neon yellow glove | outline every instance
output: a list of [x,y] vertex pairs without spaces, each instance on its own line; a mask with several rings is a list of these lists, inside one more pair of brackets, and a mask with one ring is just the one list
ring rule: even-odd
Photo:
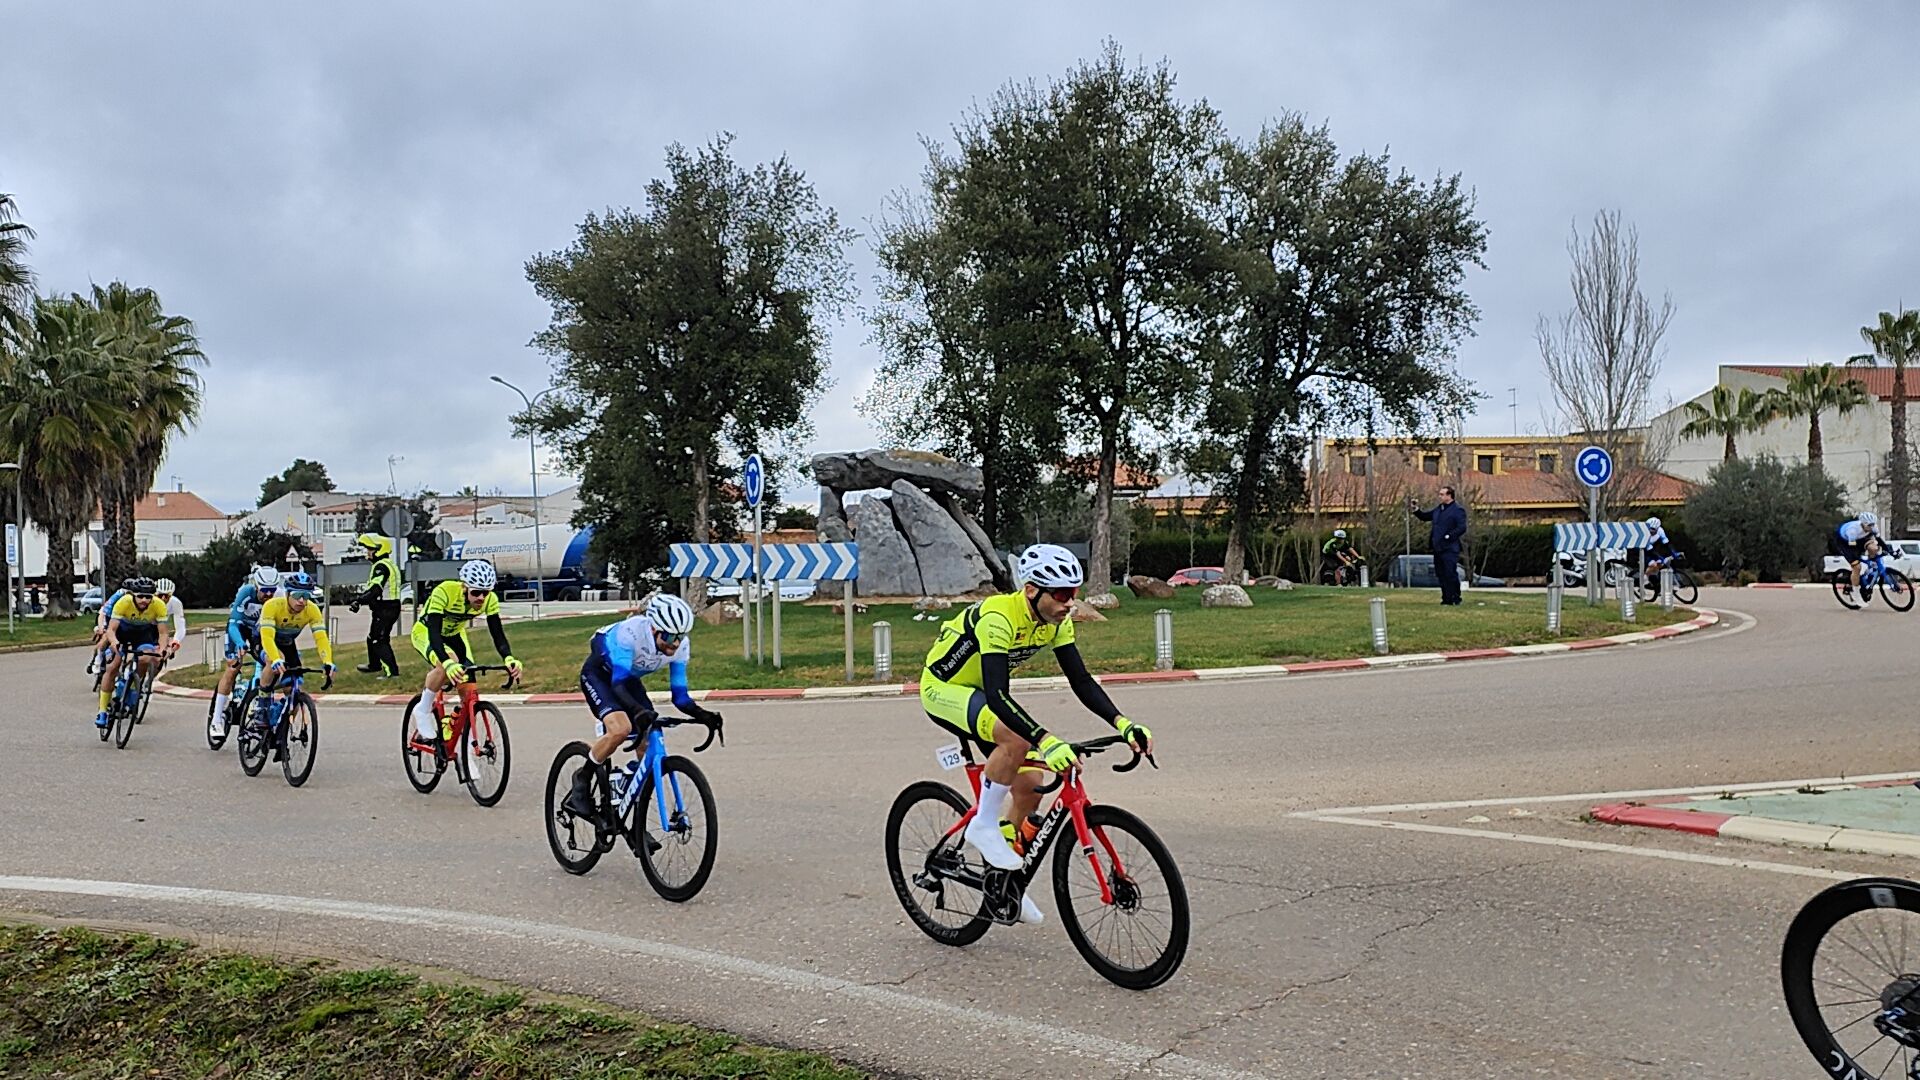
[[465,669],[457,660],[449,659],[442,665],[442,669],[447,679],[451,682],[457,684],[465,680]]
[[521,674],[522,668],[522,663],[510,655],[504,658],[504,664],[508,669],[510,674],[517,678]]
[[1042,738],[1036,749],[1041,758],[1048,768],[1058,772],[1063,772],[1077,764],[1077,755],[1071,745],[1055,736],[1048,734]]
[[1138,724],[1122,715],[1116,719],[1115,726],[1117,733],[1127,740],[1131,746],[1144,752],[1151,742],[1153,733],[1144,725]]

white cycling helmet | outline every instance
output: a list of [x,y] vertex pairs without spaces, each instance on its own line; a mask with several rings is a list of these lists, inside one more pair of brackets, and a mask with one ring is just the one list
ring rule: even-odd
[[172,579],[163,577],[155,582],[156,595],[171,597],[176,591],[176,586]]
[[1347,538],[1348,534],[1346,530],[1342,529],[1336,529],[1333,533],[1333,537],[1342,539]]
[[1650,516],[1645,523],[1649,529],[1658,530],[1662,527],[1661,519],[1656,516]]
[[281,576],[278,570],[271,566],[257,566],[252,573],[251,580],[256,589],[277,589],[281,582]]
[[680,597],[664,593],[655,595],[645,607],[645,615],[657,631],[673,635],[684,635],[690,632],[694,621],[693,609]]
[[459,577],[463,584],[472,589],[481,590],[492,590],[497,584],[496,571],[490,562],[476,559],[465,562],[460,568]]
[[1043,588],[1078,587],[1084,583],[1084,573],[1078,561],[1072,553],[1057,545],[1047,544],[1035,544],[1024,550],[1016,561],[1017,574],[1022,584],[1032,584]]
[[1871,528],[1877,525],[1877,517],[1872,511],[1864,511],[1858,516],[1858,521],[1864,526]]

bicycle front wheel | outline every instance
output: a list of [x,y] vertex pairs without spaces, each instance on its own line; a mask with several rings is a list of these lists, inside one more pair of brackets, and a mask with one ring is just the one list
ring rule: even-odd
[[[702,889],[712,871],[717,850],[717,816],[713,797],[707,779],[692,762],[681,756],[667,756],[660,765],[661,784],[656,786],[651,775],[646,777],[632,805],[632,832],[644,876],[652,888],[664,899],[674,902],[688,901]],[[661,827],[663,809],[667,826]]]
[[[1144,822],[1127,812],[1109,805],[1088,806],[1085,819],[1094,836],[1094,852],[1088,858],[1077,843],[1059,843],[1053,858],[1054,894],[1069,938],[1083,957],[1101,976],[1126,989],[1145,990],[1169,980],[1184,959],[1190,932],[1190,914],[1185,886],[1167,848]],[[1102,898],[1103,879],[1111,899]]]
[[124,749],[130,739],[134,725],[138,722],[138,704],[132,700],[140,683],[140,677],[136,672],[121,688],[121,692],[112,700],[114,740],[117,749]]
[[1686,570],[1675,569],[1674,574],[1674,595],[1676,602],[1685,605],[1691,605],[1697,603],[1699,596],[1698,584]]
[[510,745],[507,727],[499,709],[490,702],[479,702],[472,718],[460,739],[459,752],[467,786],[472,797],[479,806],[488,807],[496,805],[504,795],[510,774]]
[[889,811],[885,828],[886,856],[890,881],[898,898],[911,920],[928,936],[945,945],[964,946],[980,939],[993,925],[985,914],[986,898],[979,888],[956,880],[961,875],[974,882],[984,881],[986,865],[976,857],[971,862],[963,838],[954,828],[970,808],[970,802],[952,787],[925,779],[908,786],[896,797]]
[[437,757],[432,748],[419,739],[414,730],[412,713],[423,695],[416,693],[403,710],[400,725],[400,746],[404,772],[413,788],[423,794],[433,792],[445,769],[445,763]]
[[[1792,921],[1783,946],[1781,969],[1783,991],[1792,1020],[1806,1047],[1831,1076],[1907,1077],[1920,1053],[1920,1033],[1913,1018],[1920,1010],[1920,932],[1920,884],[1894,878],[1867,878],[1836,884],[1814,897]],[[1890,1071],[1897,1060],[1901,1070]]]
[[1888,570],[1880,583],[1880,596],[1893,610],[1905,612],[1912,609],[1915,603],[1914,585],[1901,571]]
[[290,786],[299,787],[310,777],[317,754],[318,736],[317,706],[312,698],[302,690],[289,702],[278,730],[278,738],[284,753],[282,757],[283,774]]
[[256,729],[254,711],[262,695],[258,688],[249,688],[242,700],[239,713],[240,730],[236,742],[240,763],[244,773],[250,777],[257,776],[262,770],[269,754],[271,730],[263,727]]

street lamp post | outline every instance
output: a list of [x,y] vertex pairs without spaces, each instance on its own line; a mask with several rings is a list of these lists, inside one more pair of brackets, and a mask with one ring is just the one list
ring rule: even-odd
[[[0,470],[11,470],[14,474],[14,515],[17,533],[17,559],[20,563],[19,571],[20,591],[25,593],[24,576],[24,550],[26,539],[24,508],[21,483],[22,465],[14,462],[0,462]],[[7,593],[8,631],[10,636],[15,632],[14,563],[10,561],[7,567]]]
[[[530,459],[530,479],[534,504],[534,518],[536,569],[534,608],[534,617],[537,621],[541,616],[541,607],[544,591],[544,568],[543,551],[540,538],[541,506],[537,483],[537,436],[530,422],[529,427]],[[530,417],[536,401],[552,391],[552,387],[540,391],[531,398],[521,389],[497,375],[492,375],[491,380],[504,386],[521,396]]]

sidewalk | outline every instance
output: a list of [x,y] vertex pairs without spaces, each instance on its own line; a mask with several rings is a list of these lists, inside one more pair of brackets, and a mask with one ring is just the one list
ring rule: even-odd
[[1658,828],[1828,850],[1870,854],[1920,856],[1920,793],[1907,778],[1861,785],[1843,784],[1824,788],[1749,792],[1730,797],[1723,795],[1698,796],[1644,803],[1619,803],[1593,808],[1591,817],[1604,823]]

